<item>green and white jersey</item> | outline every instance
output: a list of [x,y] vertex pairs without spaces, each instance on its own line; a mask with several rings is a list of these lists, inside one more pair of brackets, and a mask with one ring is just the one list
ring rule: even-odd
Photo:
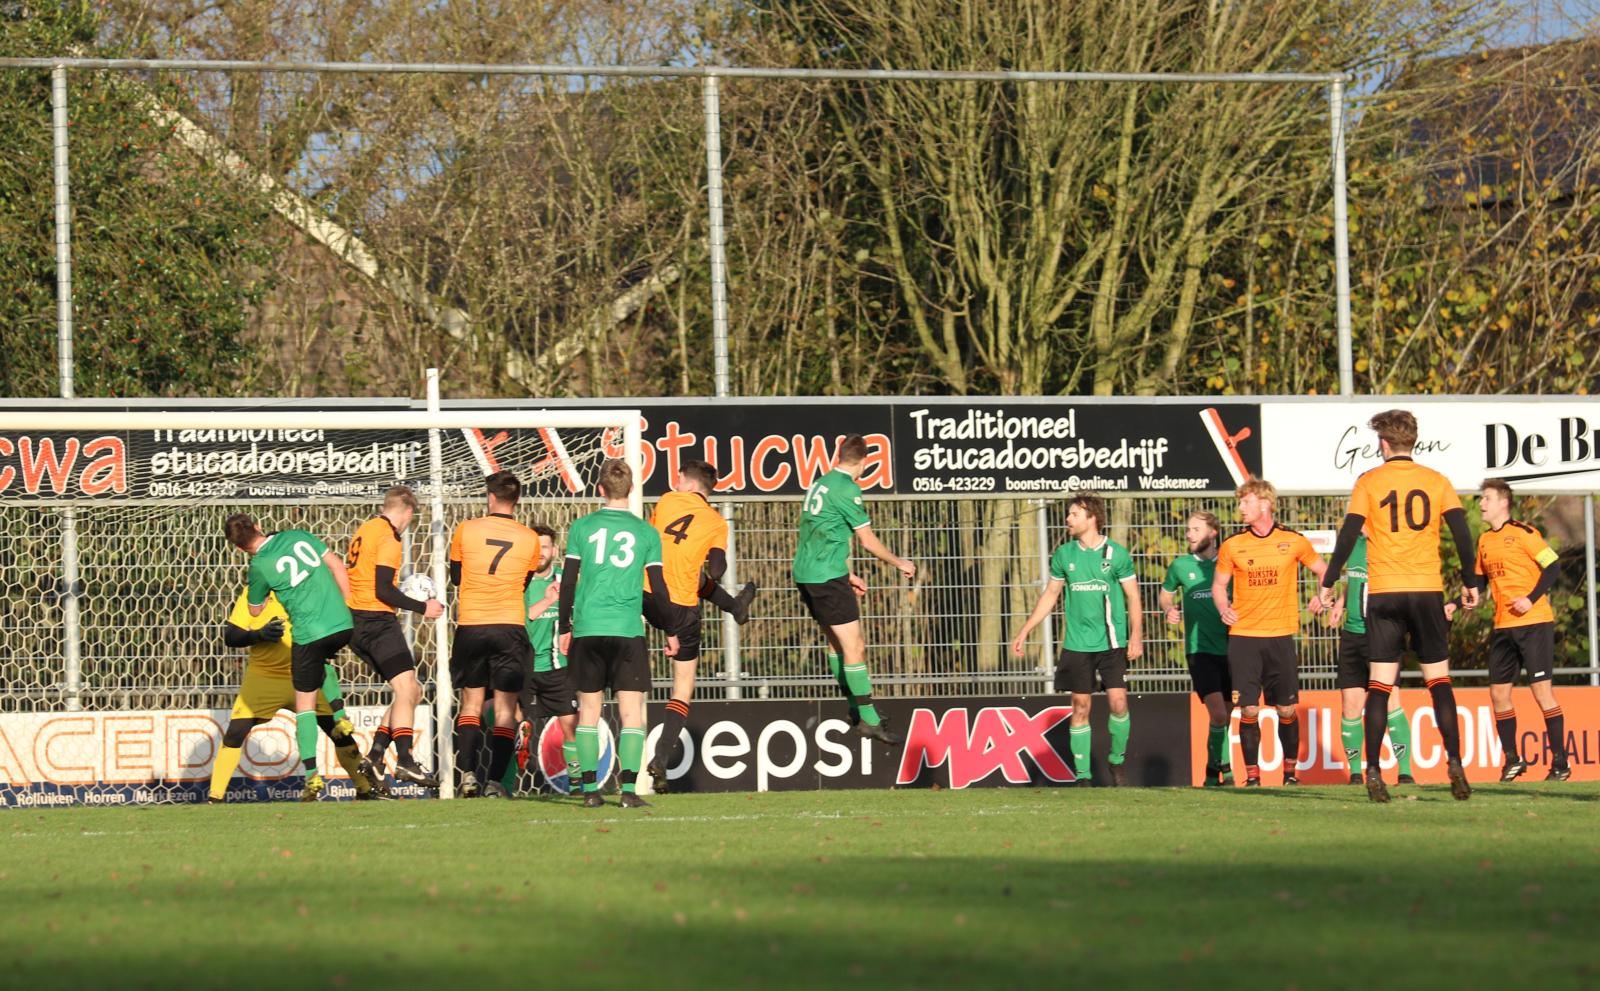
[[1182,613],[1185,631],[1185,651],[1187,655],[1202,654],[1226,655],[1228,648],[1228,630],[1221,620],[1213,599],[1212,588],[1216,567],[1216,557],[1201,558],[1193,554],[1185,554],[1174,560],[1167,571],[1162,587],[1169,593],[1182,593],[1177,596]]
[[849,572],[849,558],[853,533],[870,522],[864,507],[862,492],[855,480],[843,470],[835,468],[816,480],[806,493],[802,506],[797,544],[792,567],[793,579],[796,583],[815,584],[846,576]]
[[252,606],[266,603],[269,592],[275,594],[287,613],[294,631],[296,643],[309,643],[354,627],[352,616],[337,582],[322,559],[329,549],[320,539],[307,531],[295,529],[272,533],[254,555],[249,570],[248,600]]
[[[567,663],[566,658],[559,652],[557,631],[559,612],[559,602],[553,602],[536,619],[525,619],[526,630],[532,648],[535,672],[544,672],[565,667]],[[542,599],[551,585],[559,586],[562,572],[561,567],[553,567],[550,574],[542,577],[535,575],[527,583],[524,598],[525,612]]]
[[1365,619],[1368,577],[1367,539],[1364,534],[1359,536],[1341,574],[1346,579],[1345,602],[1345,618],[1342,629],[1355,634],[1366,634]]
[[651,525],[625,509],[602,508],[576,520],[568,530],[566,560],[579,562],[571,631],[574,637],[606,636],[632,638],[645,636],[642,612],[646,568],[662,564],[662,547],[659,533]]
[[1129,626],[1126,601],[1121,582],[1134,576],[1133,562],[1126,548],[1103,536],[1101,544],[1088,549],[1075,539],[1058,546],[1052,555],[1050,565],[1051,578],[1065,582],[1063,610],[1065,629],[1062,639],[1062,649],[1078,652],[1100,652],[1127,646]]

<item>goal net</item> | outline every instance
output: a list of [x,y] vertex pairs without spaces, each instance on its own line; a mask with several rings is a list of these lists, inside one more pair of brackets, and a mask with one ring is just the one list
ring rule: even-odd
[[[609,456],[640,466],[639,412],[632,410],[425,410],[407,406],[371,411],[286,409],[216,412],[96,411],[65,403],[43,412],[0,409],[0,654],[0,805],[204,801],[212,764],[245,668],[246,651],[225,646],[223,627],[246,582],[247,558],[224,539],[223,522],[231,513],[248,512],[267,530],[305,528],[343,555],[357,526],[378,512],[383,491],[397,483],[414,487],[420,510],[402,538],[402,576],[429,574],[449,607],[446,555],[455,523],[486,512],[483,479],[495,470],[514,470],[524,485],[518,519],[546,523],[562,534],[570,520],[594,508],[598,467]],[[417,715],[415,747],[424,764],[438,768],[449,797],[454,694],[447,669],[451,609],[438,622],[401,612],[426,695]],[[251,731],[228,800],[267,800],[298,795],[301,774],[289,714]],[[346,650],[337,661],[347,705],[363,750],[383,718],[389,692],[375,673]],[[352,791],[325,738],[319,760],[334,798]],[[540,760],[532,760],[523,787],[566,789],[564,766],[544,774]]]

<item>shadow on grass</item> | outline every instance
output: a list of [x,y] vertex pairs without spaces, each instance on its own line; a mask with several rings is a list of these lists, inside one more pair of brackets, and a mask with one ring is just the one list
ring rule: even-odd
[[[1273,847],[1267,838],[1218,845],[1215,833],[1157,851],[1111,835],[1060,835],[1051,854],[1019,854],[998,842],[976,842],[962,854],[919,854],[920,836],[907,835],[897,856],[848,856],[791,848],[763,856],[753,846],[727,858],[687,846],[642,850],[632,837],[588,854],[591,864],[573,870],[571,851],[507,848],[502,861],[440,865],[399,857],[374,874],[328,869],[281,881],[255,869],[209,877],[147,874],[133,884],[34,879],[7,887],[8,922],[0,941],[14,987],[301,988],[475,987],[815,988],[839,985],[881,988],[1239,987],[1239,966],[1273,961],[1270,988],[1474,986],[1513,981],[1543,988],[1578,986],[1600,979],[1586,934],[1593,917],[1589,874],[1562,862],[1557,837],[1520,842],[1490,860],[1472,846],[1379,848],[1381,855],[1362,859],[1363,837],[1332,844],[1308,861],[1305,845]],[[1315,790],[1251,793],[1244,800],[1317,802]]]

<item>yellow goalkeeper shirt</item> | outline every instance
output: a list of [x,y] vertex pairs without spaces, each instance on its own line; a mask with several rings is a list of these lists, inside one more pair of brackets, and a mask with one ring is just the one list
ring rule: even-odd
[[275,595],[269,594],[262,612],[259,616],[250,616],[247,588],[239,594],[228,620],[231,624],[247,630],[259,630],[274,619],[282,620],[286,634],[280,641],[269,643],[258,643],[250,646],[248,661],[250,668],[264,675],[289,679],[291,675],[291,638],[289,617]]

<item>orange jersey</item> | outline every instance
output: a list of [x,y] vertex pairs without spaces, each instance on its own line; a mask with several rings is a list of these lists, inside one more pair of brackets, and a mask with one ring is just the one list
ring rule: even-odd
[[710,550],[727,548],[728,525],[726,521],[699,493],[674,492],[665,493],[656,505],[650,522],[661,535],[664,574],[671,600],[678,605],[693,606],[698,604],[702,569]]
[[388,519],[380,515],[364,522],[352,537],[346,557],[351,592],[345,601],[351,610],[395,612],[393,607],[380,601],[376,596],[377,586],[376,569],[381,566],[393,569],[397,575],[401,566],[402,546],[398,533]]
[[1549,594],[1543,595],[1525,615],[1518,616],[1511,612],[1511,604],[1519,598],[1529,595],[1537,583],[1544,568],[1558,558],[1536,528],[1512,519],[1497,529],[1483,532],[1478,539],[1477,569],[1487,579],[1495,607],[1494,627],[1498,629],[1554,622]]
[[1361,475],[1352,492],[1348,512],[1365,518],[1368,541],[1369,594],[1417,591],[1442,592],[1444,586],[1440,553],[1440,532],[1445,512],[1463,507],[1450,482],[1440,473],[1400,455]]
[[495,625],[525,625],[524,591],[529,574],[538,569],[541,550],[539,534],[507,515],[491,514],[461,522],[453,532],[450,551],[450,561],[461,565],[458,624],[464,626]]
[[1229,538],[1221,545],[1216,567],[1216,578],[1232,577],[1232,603],[1239,619],[1229,630],[1230,636],[1269,637],[1293,636],[1299,629],[1298,565],[1314,565],[1320,559],[1305,535],[1276,525],[1264,538],[1248,528]]

